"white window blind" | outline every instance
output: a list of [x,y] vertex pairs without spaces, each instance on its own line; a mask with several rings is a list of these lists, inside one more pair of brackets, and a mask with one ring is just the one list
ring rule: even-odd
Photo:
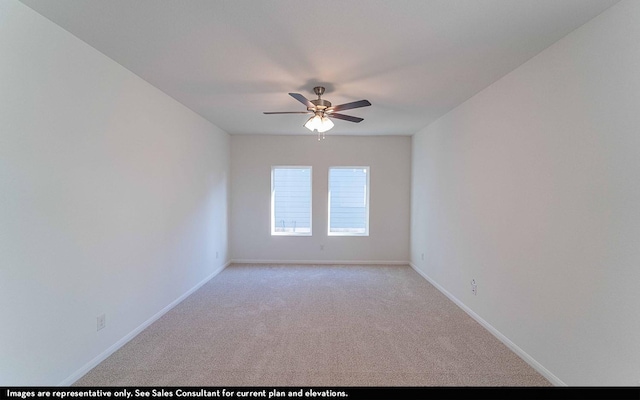
[[368,236],[369,232],[369,167],[330,167],[329,172],[329,224],[328,235],[357,236]]
[[271,235],[311,235],[311,167],[299,167],[279,166],[277,167],[272,167],[272,181],[271,220]]

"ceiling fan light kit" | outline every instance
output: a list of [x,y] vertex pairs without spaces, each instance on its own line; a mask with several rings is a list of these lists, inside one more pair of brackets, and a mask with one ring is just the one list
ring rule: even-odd
[[357,123],[362,122],[362,118],[336,113],[336,111],[370,106],[372,104],[367,100],[362,100],[343,104],[336,106],[332,106],[331,102],[321,98],[325,91],[324,87],[318,86],[313,89],[318,98],[314,100],[308,100],[302,94],[296,93],[289,93],[289,95],[303,104],[307,107],[307,112],[264,112],[264,114],[314,114],[303,126],[313,132],[314,130],[318,132],[318,140],[324,139],[324,133],[332,128],[334,124],[329,117],[335,118]]
[[314,116],[310,118],[304,125],[308,129],[313,132],[315,130],[319,132],[319,133],[323,133],[331,129],[335,125],[329,118],[325,116],[320,112],[316,112]]

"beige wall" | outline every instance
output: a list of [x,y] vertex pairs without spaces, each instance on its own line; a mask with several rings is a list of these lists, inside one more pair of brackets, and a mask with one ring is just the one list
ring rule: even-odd
[[[328,135],[324,141],[319,141],[310,133],[304,136],[233,135],[231,141],[232,178],[230,231],[231,257],[235,260],[287,261],[344,261],[407,262],[409,255],[409,217],[411,137],[380,137],[334,136]],[[312,222],[313,235],[309,237],[270,236],[270,168],[275,165],[309,165],[313,167]],[[328,170],[329,166],[370,166],[370,237],[340,237],[327,235],[327,203]]]

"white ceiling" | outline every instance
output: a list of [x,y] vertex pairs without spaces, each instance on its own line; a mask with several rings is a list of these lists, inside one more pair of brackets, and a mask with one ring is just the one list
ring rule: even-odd
[[149,82],[230,134],[307,134],[304,115],[263,115],[262,111],[304,111],[304,106],[289,96],[287,92],[298,92],[313,100],[312,88],[320,84],[327,88],[324,98],[335,105],[362,99],[370,100],[372,106],[342,112],[365,119],[358,124],[337,120],[331,134],[376,135],[412,135],[618,1],[618,0],[327,0],[320,1],[294,0],[188,0],[21,0],[27,5]]

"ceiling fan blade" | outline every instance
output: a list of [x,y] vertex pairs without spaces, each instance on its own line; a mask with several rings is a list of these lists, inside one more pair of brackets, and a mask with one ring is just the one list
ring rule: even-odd
[[294,111],[290,112],[263,112],[263,114],[312,114],[311,112],[307,111]]
[[363,118],[355,117],[353,116],[336,113],[327,114],[327,116],[331,118],[335,118],[344,120],[357,123],[363,121]]
[[301,94],[297,93],[289,93],[290,97],[291,96],[309,108],[313,108],[315,107],[313,103],[312,103],[305,97]]
[[339,111],[362,107],[371,106],[371,103],[367,100],[359,100],[361,101],[350,102],[352,103],[347,103],[335,106],[329,108],[328,111]]

